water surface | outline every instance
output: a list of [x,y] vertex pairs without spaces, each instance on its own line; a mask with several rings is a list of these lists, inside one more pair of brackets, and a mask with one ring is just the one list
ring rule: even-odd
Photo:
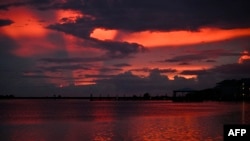
[[174,103],[167,101],[98,101],[76,100],[67,100],[0,100],[0,138],[4,141],[57,141],[85,141],[89,140],[102,141],[128,141],[133,140],[137,141],[152,140],[168,140],[172,141],[189,140],[223,140],[223,124],[243,123],[250,124],[250,103],[236,102],[227,103],[223,102],[184,103]]

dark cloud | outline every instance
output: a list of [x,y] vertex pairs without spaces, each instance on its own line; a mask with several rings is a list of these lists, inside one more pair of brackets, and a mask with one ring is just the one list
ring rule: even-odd
[[[1,44],[0,51],[0,79],[1,77],[0,84],[1,94],[22,94],[26,95],[25,90],[29,88],[25,87],[32,87],[46,84],[46,82],[42,80],[36,81],[31,80],[28,78],[24,79],[23,74],[26,71],[30,69],[34,66],[34,62],[31,60],[33,59],[18,57],[12,54],[12,51],[17,48],[18,48],[18,43],[14,40],[8,37],[4,36],[0,34],[0,46]],[[27,88],[26,89],[22,89],[23,87]],[[34,90],[33,93],[35,92]]]
[[78,19],[74,22],[66,23],[62,24],[58,23],[57,24],[49,25],[47,28],[63,32],[69,34],[71,34],[75,36],[80,38],[89,39],[90,37],[90,35],[94,29],[95,26],[93,24],[91,19],[87,18],[82,18],[84,19]]
[[[48,8],[65,9],[70,9],[79,10],[88,15],[91,15],[96,20],[90,21],[86,21],[82,19],[82,21],[79,21],[75,24],[79,24],[90,25],[87,27],[100,27],[112,29],[119,29],[132,31],[155,30],[181,30],[185,29],[190,30],[196,30],[202,27],[210,26],[215,27],[226,28],[230,28],[249,27],[250,23],[249,16],[250,11],[248,7],[250,1],[246,0],[241,0],[237,1],[231,0],[223,0],[218,2],[217,0],[207,0],[203,1],[193,0],[188,1],[182,0],[173,1],[167,0],[152,0],[135,2],[134,0],[123,0],[113,1],[107,0],[103,1],[95,0],[71,1],[71,0],[64,3],[56,3],[52,5],[48,6]],[[126,24],[129,22],[131,24]]]
[[18,0],[14,1],[6,1],[0,2],[0,10],[9,10],[10,7],[16,7],[20,6],[29,5],[37,7],[39,9],[43,9],[43,7],[47,7],[55,2],[52,1],[54,0],[41,0],[43,1],[39,0]]
[[250,60],[245,60],[244,62],[240,64],[238,63],[227,64],[218,66],[205,70],[185,70],[180,73],[180,74],[185,75],[197,75],[199,79],[200,78],[204,78],[205,77],[209,80],[213,81],[212,77],[218,77],[215,79],[219,79],[219,81],[226,79],[233,78],[239,78],[250,77]]
[[118,63],[120,64],[115,64],[112,66],[119,67],[128,67],[132,65],[125,63]]
[[71,34],[80,38],[84,39],[84,41],[83,46],[87,46],[100,49],[102,50],[106,50],[108,55],[114,57],[118,57],[118,56],[122,57],[127,56],[131,54],[140,52],[145,50],[145,49],[142,45],[135,43],[121,42],[106,40],[104,41],[93,38],[90,37],[91,32],[94,30],[95,26],[92,19],[86,18],[82,19],[78,19],[75,23],[56,24],[48,26],[49,29],[51,29],[63,32],[69,34]]
[[89,75],[85,75],[85,78],[99,78],[97,79],[103,78],[101,79],[106,78],[110,78],[116,76],[114,75],[93,75],[87,74]]
[[42,74],[44,72],[40,70],[27,70],[22,73],[27,74],[32,73],[35,74]]
[[218,62],[215,60],[209,59],[204,62],[206,62],[211,63]]
[[200,75],[209,73],[205,70],[185,70],[183,71],[179,74],[186,75]]
[[193,54],[191,55],[183,55],[174,57],[170,59],[166,59],[165,62],[184,62],[182,61],[186,62],[195,61],[199,61],[205,59],[207,59],[207,56],[197,55]]
[[172,91],[176,89],[185,88],[195,88],[193,89],[202,88],[197,85],[195,79],[188,79],[181,77],[176,76],[174,80],[169,80],[167,76],[161,74],[161,73],[158,68],[150,71],[148,76],[144,77],[143,78],[133,74],[131,71],[128,71],[114,76],[110,78],[104,79],[100,79],[96,81],[98,87],[99,86],[106,86],[106,89],[116,92],[113,94],[126,94],[130,95],[137,94],[135,95],[141,94],[145,94],[143,93],[148,92],[153,95],[161,94],[165,94],[172,95]]
[[[0,9],[6,10],[12,6],[31,5],[36,7],[41,10],[52,9],[67,9],[80,11],[86,15],[93,17],[92,20],[86,20],[86,16],[80,19],[75,23],[71,26],[73,27],[67,26],[67,28],[75,29],[79,29],[79,25],[83,25],[82,29],[89,27],[84,34],[91,32],[91,28],[98,27],[113,29],[118,29],[131,31],[156,30],[163,30],[167,31],[172,30],[197,30],[202,27],[216,27],[228,29],[231,28],[242,28],[250,26],[250,21],[249,16],[250,10],[248,6],[250,1],[246,0],[219,0],[221,1],[213,0],[205,0],[201,1],[197,0],[178,0],[174,1],[168,0],[150,0],[144,1],[124,0],[83,0],[79,1],[77,0],[57,1],[45,0],[47,1],[31,0],[25,0],[12,3],[6,2],[0,5]],[[79,35],[80,35],[80,32],[74,31]],[[69,29],[63,29],[67,31]]]
[[[94,69],[99,71],[102,72],[107,72],[122,71],[122,65],[125,66],[125,64],[116,64],[119,66],[111,67],[101,67],[101,68],[97,65],[89,64],[91,63],[110,60],[110,58],[104,57],[98,57],[94,58],[95,57],[91,58],[44,58],[39,60],[43,63],[39,68],[41,69],[41,70],[53,72],[59,72],[67,70],[90,70]],[[45,64],[47,65],[44,65]]]
[[168,79],[164,76],[159,75],[155,74],[156,75],[151,75],[151,77],[145,78],[141,78],[135,75],[130,72],[126,72],[121,74],[120,74],[108,79],[105,79],[97,80],[97,85],[107,85],[114,89],[118,94],[121,93],[125,93],[130,95],[135,94],[142,94],[146,92],[151,92],[160,91],[163,93],[166,93],[166,89]]
[[5,26],[6,26],[10,25],[14,23],[12,20],[6,19],[0,19],[0,27]]
[[91,43],[92,47],[107,51],[107,55],[112,58],[119,58],[128,57],[129,55],[145,51],[146,50],[142,45],[135,43],[122,42],[110,41],[109,40],[103,41],[95,39],[91,39]]
[[236,63],[232,64],[229,64],[218,66],[211,70],[218,73],[221,73],[231,75],[246,75],[250,76],[250,60],[247,60],[245,61],[241,64]]
[[198,82],[200,86],[205,88],[214,87],[216,83],[217,83],[223,80],[230,79],[237,79],[246,78],[250,77],[250,73],[249,75],[250,69],[250,61],[246,61],[248,62],[241,64],[236,63],[223,65],[217,66],[213,68],[205,70],[186,70],[182,72],[181,73],[181,74],[186,75],[197,75],[197,84]]
[[[63,3],[55,3],[48,6],[48,8],[63,9],[72,9],[80,11],[86,16],[80,17],[75,21],[68,20],[66,17],[62,19],[65,23],[57,23],[48,26],[49,29],[56,30],[82,38],[93,47],[100,49],[106,50],[108,55],[119,56],[125,56],[132,53],[136,53],[143,50],[143,46],[135,43],[118,42],[110,41],[102,41],[95,39],[89,37],[95,28],[114,29],[126,30],[131,32],[148,30],[153,31],[188,30],[197,30],[202,27],[235,28],[250,27],[250,21],[249,16],[250,10],[246,5],[250,3],[246,0],[234,1],[233,0],[227,1],[206,0],[201,2],[196,0],[192,0],[188,2],[183,0],[172,1],[166,0],[155,0],[135,2],[134,0],[124,0],[114,1],[106,0],[102,1],[96,0],[84,0],[82,1],[67,1]],[[167,62],[178,62],[182,59],[186,59],[189,61],[203,59],[201,60],[211,59],[199,54],[191,55],[180,56],[164,60]]]
[[202,50],[190,51],[196,53],[191,53],[184,55],[175,56],[169,59],[163,60],[165,61],[158,61],[161,62],[179,62],[183,63],[183,62],[187,63],[195,61],[202,61],[211,62],[215,61],[212,59],[217,59],[218,57],[227,56],[240,56],[244,54],[240,53],[237,53],[233,52],[223,49],[212,49],[208,50]]
[[[186,30],[197,30],[202,27],[236,28],[249,27],[250,23],[249,16],[245,13],[250,13],[249,8],[244,4],[248,4],[249,2],[245,0],[237,1],[222,1],[208,0],[200,2],[201,1],[193,0],[187,2],[183,0],[172,1],[164,0],[134,2],[134,0],[126,0],[112,1],[108,0],[104,1],[92,0],[92,1],[85,0],[81,1],[67,1],[63,3],[55,3],[47,8],[64,9],[72,9],[80,11],[86,16],[80,17],[75,21],[68,20],[66,17],[62,19],[65,23],[56,23],[47,27],[50,29],[59,31],[85,39],[91,46],[100,49],[106,50],[108,55],[115,56],[126,56],[132,53],[136,53],[143,50],[143,46],[135,43],[118,42],[110,41],[102,41],[95,39],[89,37],[95,28],[116,29],[124,30],[133,32],[138,31],[143,31],[148,30],[155,31]],[[187,59],[187,61],[205,59],[209,55],[205,56],[198,54],[192,55],[179,56],[164,60],[167,62],[178,62],[183,59]]]
[[180,63],[178,64],[180,65],[190,65],[190,63],[184,62]]
[[24,2],[17,2],[11,3],[5,2],[7,3],[2,4],[4,3],[1,3],[0,8],[0,10],[7,10],[10,8],[8,7],[19,6],[25,5],[28,3]]
[[80,57],[70,58],[43,58],[38,61],[40,61],[46,63],[64,64],[65,63],[88,63],[93,62],[104,61],[109,59],[111,59],[105,56],[100,56],[102,57],[90,57],[86,58],[88,57],[82,58],[84,57],[78,58]]
[[114,68],[106,67],[102,67],[104,68],[100,68],[99,71],[103,73],[107,72],[111,72],[122,71],[122,69],[120,68]]
[[44,75],[44,71],[40,70],[36,69],[38,70],[26,70],[22,72],[22,77],[25,78],[52,78],[52,76],[50,76]]
[[44,75],[40,74],[39,76],[39,74],[27,75],[24,74],[23,76],[24,78],[28,78],[41,79],[49,79],[47,78],[52,79],[61,79],[64,77],[60,77],[52,76]]
[[152,72],[167,73],[173,73],[178,72],[176,71],[178,70],[169,68],[167,69],[162,69],[156,68],[152,69],[148,68],[142,68],[138,69],[133,69],[129,71],[143,72]]
[[81,64],[66,64],[64,65],[58,65],[50,66],[46,66],[38,67],[41,69],[45,71],[56,72],[60,72],[68,70],[88,70],[92,69],[88,66],[84,66]]
[[50,63],[57,64],[76,63],[90,63],[107,61],[111,61],[114,59],[121,59],[125,58],[125,59],[133,57],[133,54],[140,52],[145,50],[145,48],[135,43],[119,42],[107,41],[91,40],[85,41],[87,40],[83,41],[80,41],[79,45],[81,46],[88,47],[92,47],[104,50],[104,53],[100,55],[96,54],[93,54],[93,57],[69,57],[66,55],[68,54],[63,52],[57,55],[52,55],[55,57],[50,57],[40,58],[38,61],[42,63],[47,63],[52,64]]

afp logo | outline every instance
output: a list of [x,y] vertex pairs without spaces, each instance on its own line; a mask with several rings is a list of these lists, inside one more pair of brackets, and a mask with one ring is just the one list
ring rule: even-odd
[[232,125],[224,125],[224,141],[250,141],[250,125],[240,124],[236,124]]

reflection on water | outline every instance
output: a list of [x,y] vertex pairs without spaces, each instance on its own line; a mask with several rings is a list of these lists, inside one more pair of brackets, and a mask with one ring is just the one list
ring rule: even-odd
[[105,101],[96,101],[92,102],[83,100],[2,100],[0,103],[0,134],[1,140],[16,141],[31,141],[35,140],[42,141],[53,141],[57,140],[64,141],[75,141],[90,140],[101,141],[134,140],[138,141],[151,140],[198,140],[223,140],[222,136],[224,124],[235,123],[250,123],[250,103],[219,103],[215,102],[195,103],[174,103],[166,101]]
[[242,105],[242,117],[241,115],[242,119],[242,124],[245,124],[245,102],[243,100]]

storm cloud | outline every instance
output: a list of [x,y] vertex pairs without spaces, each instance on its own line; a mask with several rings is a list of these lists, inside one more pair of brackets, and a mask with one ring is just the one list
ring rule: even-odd
[[0,19],[0,27],[10,25],[13,23],[15,23],[11,20],[7,19]]
[[[193,0],[188,1],[182,0],[173,1],[167,0],[149,0],[145,1],[123,0],[108,0],[102,1],[96,0],[88,1],[90,0],[77,1],[73,1],[69,0],[64,3],[56,4],[48,6],[48,8],[65,9],[72,9],[81,11],[81,12],[91,16],[95,20],[86,20],[86,18],[79,19],[74,25],[89,25],[86,27],[100,27],[110,29],[118,29],[131,31],[158,30],[163,30],[167,31],[172,30],[190,30],[195,31],[202,27],[215,27],[227,29],[232,28],[238,28],[249,27],[250,21],[247,13],[250,13],[248,6],[250,1],[244,0],[235,1],[233,0],[224,0],[220,1],[212,0],[207,0],[203,1]],[[131,24],[126,24],[129,22]]]

